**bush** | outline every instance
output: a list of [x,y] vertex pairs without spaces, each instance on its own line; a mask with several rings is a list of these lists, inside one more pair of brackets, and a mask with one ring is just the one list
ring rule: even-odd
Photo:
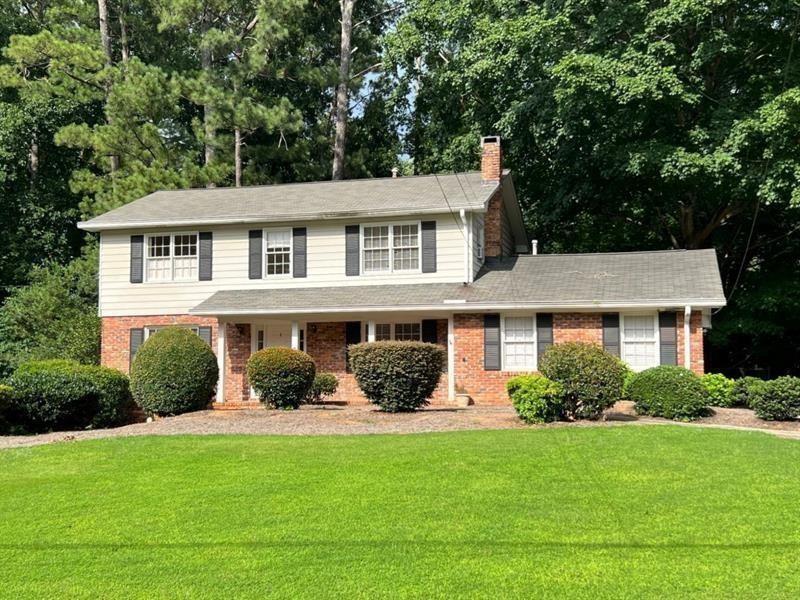
[[506,386],[511,401],[520,418],[527,423],[547,423],[560,419],[564,408],[563,397],[564,390],[562,385],[541,375],[519,375],[508,380]]
[[562,384],[564,389],[564,413],[566,417],[574,419],[596,419],[608,408],[622,398],[624,381],[627,368],[620,360],[596,345],[576,342],[553,345],[542,356],[539,366],[539,371],[548,378]]
[[766,420],[792,420],[800,417],[800,377],[784,376],[767,382],[762,391],[755,396],[753,403],[753,407],[757,416]]
[[90,426],[99,409],[99,393],[91,380],[75,368],[79,365],[65,361],[43,361],[23,365],[12,375],[10,382],[13,389],[11,405],[8,420],[13,424],[31,433],[59,430],[83,429]]
[[767,382],[759,378],[747,376],[739,379],[735,381],[732,394],[732,406],[745,407],[754,408],[755,402],[758,396],[764,392],[767,386]]
[[683,367],[675,366],[658,366],[638,373],[631,382],[629,388],[630,397],[635,403],[636,413],[686,421],[693,420],[707,413],[707,394],[698,376]]
[[390,412],[412,411],[428,404],[428,400],[438,384],[444,365],[445,353],[442,347],[431,343],[383,341],[351,345],[349,349],[349,358],[351,369],[360,388],[368,399],[385,411]]
[[7,434],[11,429],[11,425],[7,418],[11,405],[13,389],[9,386],[0,384],[0,435]]
[[708,397],[708,401],[711,406],[722,407],[732,407],[734,403],[733,393],[735,382],[721,374],[711,373],[701,376],[701,382],[707,393]]
[[174,415],[205,408],[211,400],[218,377],[218,368],[216,358],[211,349],[200,337],[188,329],[176,327],[170,327],[152,334],[142,345],[137,352],[131,367],[130,381],[131,391],[135,402],[149,414]]
[[247,362],[248,379],[263,403],[275,408],[295,409],[307,398],[314,381],[316,369],[313,359],[304,352],[284,347],[271,347],[254,353]]
[[310,404],[318,404],[326,397],[331,396],[336,393],[338,386],[338,380],[334,374],[330,373],[318,373],[314,378],[312,385],[306,398],[306,402]]

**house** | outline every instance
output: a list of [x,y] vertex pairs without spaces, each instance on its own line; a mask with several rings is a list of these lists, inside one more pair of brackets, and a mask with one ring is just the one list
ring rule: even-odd
[[254,405],[245,372],[249,354],[268,346],[290,346],[310,353],[320,371],[334,372],[341,381],[337,401],[365,401],[346,366],[347,346],[364,340],[420,340],[445,345],[449,360],[433,401],[452,400],[457,392],[469,394],[476,404],[508,403],[504,386],[510,375],[537,370],[538,358],[550,344],[576,340],[599,343],[638,370],[660,364],[679,364],[703,373],[703,329],[710,326],[712,310],[726,304],[714,250],[558,255],[537,254],[526,232],[511,173],[502,169],[500,139],[488,136],[482,140],[482,169],[471,173],[246,187],[160,191],[80,224],[84,230],[100,233],[99,308],[102,319],[102,364],[126,371],[140,344],[155,331],[170,324],[192,328],[212,346],[219,360],[220,376],[216,406],[223,409]]

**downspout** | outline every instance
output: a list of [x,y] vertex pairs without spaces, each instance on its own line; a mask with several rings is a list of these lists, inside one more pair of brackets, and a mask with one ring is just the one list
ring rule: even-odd
[[216,403],[224,403],[225,399],[225,369],[226,335],[226,324],[222,319],[218,319],[217,332],[217,354],[218,372],[219,370],[216,398]]
[[691,370],[691,342],[690,338],[691,332],[690,324],[692,312],[691,305],[686,305],[684,313],[684,368]]

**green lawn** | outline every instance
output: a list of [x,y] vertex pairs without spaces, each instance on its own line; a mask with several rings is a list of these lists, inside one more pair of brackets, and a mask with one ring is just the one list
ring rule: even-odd
[[682,597],[800,597],[800,443],[763,434],[668,426],[632,426],[386,436],[320,437],[151,437],[82,442],[0,452],[0,595],[7,597],[206,597],[447,596]]

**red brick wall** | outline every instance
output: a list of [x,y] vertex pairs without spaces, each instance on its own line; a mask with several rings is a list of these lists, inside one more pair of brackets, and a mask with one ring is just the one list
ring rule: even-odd
[[128,373],[130,361],[130,329],[152,326],[160,326],[180,324],[185,325],[210,326],[212,330],[212,348],[216,353],[217,343],[217,319],[210,317],[198,317],[187,315],[160,316],[108,317],[101,318],[101,364]]
[[[704,374],[704,333],[702,327],[702,314],[698,311],[694,311],[691,316],[690,321],[690,336],[691,370],[700,375]],[[678,365],[684,366],[684,359],[685,355],[684,350],[684,327],[685,319],[684,314],[682,311],[677,314],[677,353]]]
[[251,354],[251,326],[247,324],[235,324],[227,323],[225,331],[225,344],[226,348],[224,390],[224,399],[226,403],[236,403],[250,401],[250,388],[246,370],[247,361]]
[[485,250],[484,252],[486,257],[498,257],[502,255],[502,194],[500,188],[489,201],[486,213],[484,219],[484,236]]
[[482,145],[481,154],[481,167],[482,179],[485,181],[498,181],[502,173],[502,151],[499,143],[486,143]]
[[594,313],[555,313],[553,316],[553,343],[580,342],[591,343],[602,345],[602,315]]

